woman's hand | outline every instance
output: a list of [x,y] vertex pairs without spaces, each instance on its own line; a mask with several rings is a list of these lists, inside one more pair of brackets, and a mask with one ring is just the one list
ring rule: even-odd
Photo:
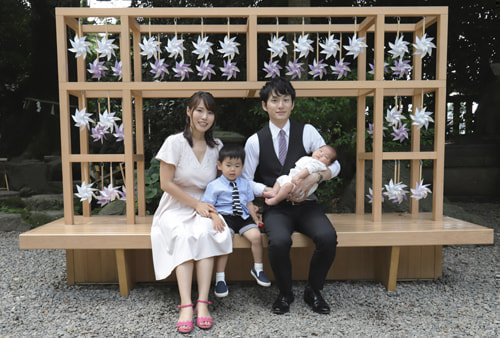
[[205,217],[210,217],[210,212],[217,212],[215,208],[212,204],[199,201],[196,205],[196,211],[200,216]]

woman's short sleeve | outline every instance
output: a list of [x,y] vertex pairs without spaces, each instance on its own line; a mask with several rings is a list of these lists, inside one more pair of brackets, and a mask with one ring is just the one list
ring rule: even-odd
[[157,154],[156,159],[175,166],[179,163],[180,155],[182,152],[182,145],[179,141],[178,133],[177,135],[172,135],[167,138],[164,142]]

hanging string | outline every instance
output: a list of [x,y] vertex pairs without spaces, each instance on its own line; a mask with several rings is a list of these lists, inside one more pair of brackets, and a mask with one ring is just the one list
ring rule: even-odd
[[[230,39],[230,19],[228,16],[227,21],[227,37],[229,41]],[[229,55],[226,57],[228,58],[228,62],[232,61],[231,60],[231,56]]]
[[112,162],[110,162],[110,183],[111,187],[115,186],[113,184],[113,175]]
[[82,37],[82,33],[81,22],[81,18],[78,18],[78,34],[80,38]]
[[342,32],[340,32],[339,51],[339,60],[343,59],[342,58]]
[[421,109],[423,109],[424,105],[424,91],[422,87],[421,92]]
[[149,26],[148,24],[149,32],[149,38],[151,38],[151,18],[149,18]]
[[109,92],[108,91],[107,98],[107,107],[109,115],[111,113],[111,109],[110,100]]
[[396,184],[397,180],[397,160],[394,160],[394,181]]
[[400,160],[397,160],[397,181],[399,184],[400,180]]
[[425,15],[423,18],[422,34],[423,36],[425,33],[426,19]]
[[419,181],[423,180],[422,179],[422,172],[423,164],[423,160],[420,160],[419,165],[420,163],[419,170]]
[[174,32],[176,39],[177,37],[177,18],[174,18]]
[[397,20],[397,33],[396,40],[399,39],[400,29],[400,18],[398,15]]
[[328,39],[330,38],[331,32],[331,17],[329,17],[328,20]]
[[316,50],[316,58],[319,63],[319,33],[317,32]]
[[[294,47],[293,52],[293,57],[295,61],[296,58],[296,50]],[[296,41],[296,34],[294,31],[294,38],[293,40],[295,44]]]
[[354,17],[354,34],[358,33],[357,32],[357,17]]
[[303,16],[302,18],[302,36],[304,36],[305,30],[305,20]]
[[201,19],[201,39],[205,38],[204,37],[204,21],[202,17]]
[[[160,49],[158,49],[157,52],[157,60],[161,59],[160,58]],[[158,41],[160,41],[160,33],[158,33]]]
[[125,177],[123,165],[123,162],[122,162],[119,164],[122,177],[123,183],[124,186],[125,184]]
[[279,19],[280,18],[276,17],[276,38],[278,38],[279,30]]

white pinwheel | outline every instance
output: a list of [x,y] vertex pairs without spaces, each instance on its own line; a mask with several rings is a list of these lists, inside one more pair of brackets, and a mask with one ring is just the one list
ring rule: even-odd
[[396,105],[390,109],[387,109],[387,113],[385,118],[388,123],[394,126],[398,126],[401,122],[402,119],[406,119],[406,117],[402,115],[402,110],[398,110],[397,105]]
[[104,37],[99,41],[98,39],[97,44],[98,45],[96,48],[97,53],[99,53],[99,57],[103,57],[105,56],[107,57],[107,61],[110,61],[111,57],[116,55],[115,54],[114,49],[118,49],[119,47],[112,43],[116,40],[112,39],[108,39]]
[[353,55],[354,59],[358,57],[359,54],[364,52],[364,48],[368,46],[362,41],[366,38],[362,37],[363,38],[357,38],[357,34],[355,33],[352,39],[349,36],[349,45],[343,47],[349,52],[345,55]]
[[273,58],[277,56],[281,58],[284,53],[288,55],[287,47],[289,44],[285,41],[283,41],[284,36],[278,37],[276,35],[272,37],[272,40],[268,40],[268,44],[269,48],[267,50],[271,52],[271,58]]
[[412,125],[418,126],[418,129],[421,129],[424,125],[427,130],[429,122],[434,122],[434,121],[430,115],[434,113],[430,112],[427,112],[425,106],[424,108],[420,110],[417,107],[415,114],[410,116],[413,121]]
[[70,42],[72,46],[73,47],[68,49],[68,50],[75,53],[75,58],[80,57],[78,56],[83,56],[84,60],[86,57],[87,53],[90,53],[89,45],[90,47],[91,43],[86,41],[86,36],[81,37],[80,39],[77,33],[72,41],[70,38]]
[[236,36],[230,38],[226,35],[224,38],[224,42],[219,40],[220,47],[222,48],[217,51],[224,55],[222,56],[225,57],[230,57],[230,59],[233,59],[236,54],[239,54],[239,48],[238,50],[239,43],[235,41],[236,37]]
[[426,54],[432,55],[432,48],[436,48],[435,44],[431,42],[434,38],[432,37],[426,37],[426,33],[421,37],[423,38],[416,37],[416,43],[412,45],[416,48],[414,54],[420,54],[422,59]]
[[406,195],[408,191],[403,189],[407,187],[407,186],[401,182],[394,184],[392,179],[391,179],[388,185],[385,185],[386,191],[382,193],[389,198],[389,200],[393,201],[393,203],[399,203],[399,204],[405,199],[407,199]]
[[212,49],[213,43],[209,42],[208,41],[208,36],[206,36],[202,39],[199,35],[196,43],[193,41],[192,43],[195,49],[193,53],[198,55],[198,59],[206,58],[210,55],[208,54],[213,54],[213,50]]
[[340,40],[334,38],[333,34],[326,39],[325,38],[325,43],[320,43],[320,46],[324,49],[320,52],[323,54],[326,54],[325,60],[327,60],[332,55],[335,59],[337,52],[341,50],[340,49],[339,44]]
[[168,39],[167,44],[165,48],[169,54],[170,52],[169,57],[176,59],[180,55],[182,60],[183,56],[183,51],[187,49],[183,46],[184,39],[177,39],[177,35],[171,39]]
[[418,200],[425,198],[426,198],[429,193],[432,193],[432,191],[427,187],[431,184],[423,184],[423,178],[421,181],[416,183],[416,188],[414,189],[410,189],[411,191],[411,198]]
[[394,43],[389,42],[389,46],[390,48],[389,53],[393,55],[392,56],[393,59],[399,57],[400,59],[408,52],[408,48],[409,42],[403,40],[404,38],[403,33],[398,39],[397,37]]
[[112,113],[108,113],[108,110],[105,110],[102,115],[99,112],[99,121],[98,125],[102,126],[103,127],[107,130],[113,130],[115,123],[115,121],[120,121],[120,117],[115,117],[115,113],[111,112]]
[[310,45],[314,42],[308,38],[309,33],[304,35],[301,35],[298,40],[298,42],[293,41],[293,43],[295,47],[294,51],[298,52],[300,53],[298,57],[299,58],[308,56],[309,52],[313,52],[313,47]]
[[78,193],[75,193],[76,196],[79,197],[81,202],[86,201],[91,202],[92,198],[96,198],[95,194],[93,193],[98,189],[92,188],[93,183],[91,183],[87,185],[85,181],[83,181],[81,185],[82,186],[76,185]]
[[89,128],[90,130],[89,122],[95,122],[89,117],[93,115],[91,114],[86,112],[86,108],[80,109],[82,110],[75,109],[75,113],[72,117],[75,122],[75,126],[80,128],[80,130],[84,129],[86,126],[88,130]]
[[143,39],[143,44],[139,43],[140,48],[141,46],[142,52],[139,54],[147,56],[147,60],[154,56],[156,59],[156,54],[161,52],[160,47],[161,42],[160,41],[156,41],[154,37],[148,38],[147,40],[145,36]]

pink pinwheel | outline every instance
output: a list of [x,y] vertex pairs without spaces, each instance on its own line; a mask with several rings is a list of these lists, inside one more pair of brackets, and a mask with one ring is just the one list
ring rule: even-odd
[[288,53],[287,48],[289,44],[285,41],[283,41],[284,36],[278,37],[276,35],[272,37],[272,40],[268,40],[268,44],[269,48],[267,50],[271,52],[271,58],[273,58],[277,56],[281,58],[284,53],[286,54]]
[[349,52],[345,55],[353,55],[354,60],[355,59],[359,56],[358,55],[364,52],[364,48],[368,46],[362,41],[366,38],[362,37],[363,38],[357,38],[357,34],[355,33],[352,39],[349,36],[349,45],[343,47]]
[[307,57],[309,53],[309,52],[313,52],[313,48],[310,43],[314,42],[308,38],[309,34],[301,35],[298,40],[298,42],[293,41],[294,47],[295,45],[294,51],[300,53],[298,58],[296,59],[300,59],[302,57],[308,58]]
[[116,138],[115,142],[119,142],[124,140],[124,127],[123,123],[119,126],[115,123],[114,125],[115,129],[115,133],[113,133],[113,136],[117,137]]
[[410,189],[411,191],[411,198],[413,198],[417,200],[419,200],[427,197],[428,193],[432,193],[432,191],[427,187],[431,185],[429,184],[423,184],[423,178],[420,183],[418,181],[416,184],[416,188],[414,189]]
[[116,60],[115,63],[114,67],[112,66],[111,68],[113,72],[113,76],[117,76],[119,81],[120,80],[121,80],[123,75],[122,66],[122,61],[120,61]]
[[239,48],[238,50],[239,43],[235,41],[236,37],[229,38],[229,36],[225,36],[223,41],[219,41],[219,43],[221,47],[221,49],[217,49],[219,53],[223,54],[223,57],[230,57],[232,60],[235,56],[235,54],[239,54]]
[[414,54],[420,54],[422,59],[427,54],[432,55],[432,48],[436,48],[435,44],[431,42],[434,38],[432,37],[427,38],[425,33],[422,37],[423,38],[416,37],[416,43],[412,45],[416,48]]
[[212,49],[213,43],[209,42],[208,41],[208,36],[205,36],[202,40],[201,36],[198,36],[197,42],[192,42],[193,45],[195,49],[193,52],[194,54],[198,54],[198,59],[208,58],[209,54],[213,54],[213,50]]
[[239,68],[237,67],[235,62],[231,62],[231,60],[228,61],[224,60],[224,67],[219,67],[219,68],[221,71],[223,76],[227,77],[227,80],[230,80],[232,78],[236,78],[237,72],[240,72]]
[[72,46],[73,47],[68,49],[68,50],[75,53],[75,58],[80,57],[78,56],[83,56],[83,59],[87,59],[86,58],[87,53],[90,53],[89,45],[90,47],[91,43],[86,41],[86,36],[81,37],[80,39],[77,33],[72,41],[70,38],[70,42]]
[[388,185],[385,185],[386,191],[382,193],[389,198],[389,200],[393,201],[393,203],[402,203],[402,201],[407,199],[406,195],[408,191],[403,189],[407,186],[401,182],[394,184],[392,179],[391,179]]
[[118,49],[119,47],[112,43],[116,40],[112,39],[108,39],[104,37],[99,41],[98,39],[97,43],[98,45],[96,48],[96,52],[99,53],[99,57],[107,57],[107,61],[110,61],[111,57],[116,55],[114,49]]
[[80,130],[84,129],[86,126],[88,130],[89,128],[90,130],[89,122],[95,122],[90,118],[92,114],[86,112],[86,108],[80,109],[82,110],[75,109],[75,113],[72,117],[75,122],[75,126],[80,128]]
[[190,67],[189,68],[190,64],[185,64],[183,59],[179,62],[176,62],[175,68],[173,68],[173,70],[176,74],[173,76],[178,77],[179,77],[181,81],[183,81],[185,77],[189,78],[189,72],[193,72],[193,71]]
[[412,125],[416,125],[420,130],[424,125],[427,130],[429,122],[434,122],[434,120],[429,116],[433,113],[431,112],[426,112],[426,108],[424,106],[424,108],[420,110],[417,107],[415,114],[410,116],[413,121]]
[[401,124],[397,129],[394,125],[393,127],[393,131],[395,131],[390,135],[394,136],[393,141],[395,141],[399,140],[401,144],[405,139],[409,138],[408,137],[408,133],[409,129],[407,127],[406,129],[406,124]]
[[211,75],[214,74],[215,76],[215,72],[213,69],[214,65],[209,63],[209,62],[208,58],[206,61],[201,60],[199,65],[200,66],[196,65],[196,68],[198,71],[197,75],[202,77],[202,80],[204,80],[208,77],[209,80],[211,80]]
[[385,118],[388,123],[393,126],[397,126],[400,124],[402,119],[406,119],[406,117],[402,115],[402,110],[398,110],[398,109],[396,105],[390,109],[387,109],[387,113]]
[[399,76],[399,78],[403,78],[403,76],[408,76],[409,72],[412,68],[413,67],[409,64],[411,60],[396,60],[394,64],[395,65],[390,68],[393,70],[393,74]]
[[293,80],[294,79],[297,77],[299,78],[301,77],[301,73],[305,71],[304,70],[302,66],[304,64],[298,62],[298,59],[296,59],[292,62],[293,61],[289,61],[288,66],[284,67],[289,71],[285,74],[287,75],[291,75]]
[[119,199],[120,197],[119,191],[120,187],[113,187],[111,183],[106,187],[104,187],[104,189],[99,191],[99,195],[97,198],[98,202],[96,202],[102,206],[103,206],[112,201],[116,199]]
[[139,43],[139,45],[142,51],[139,54],[147,56],[147,60],[154,56],[155,58],[157,54],[161,52],[160,47],[161,42],[157,41],[156,41],[154,37],[152,37],[146,40],[146,37],[143,38],[143,44]]
[[344,61],[343,57],[340,61],[336,60],[335,61],[335,66],[330,66],[331,70],[332,68],[332,73],[338,75],[337,78],[337,79],[341,79],[341,78],[346,76],[349,71],[350,73],[351,69],[347,66],[351,63],[347,62],[344,62]]
[[327,64],[325,64],[323,59],[322,59],[318,61],[315,59],[314,58],[313,65],[308,65],[310,69],[311,70],[307,73],[314,76],[312,77],[314,78],[318,77],[321,79],[327,72],[325,68],[327,67]]
[[[373,128],[374,128],[373,124],[369,123],[368,125],[369,127],[367,133],[368,131],[368,133],[371,137],[373,140]],[[387,130],[387,128],[385,127],[383,127],[383,130]],[[385,137],[385,133],[383,131],[383,137]]]
[[168,39],[167,44],[165,48],[169,54],[169,57],[176,59],[180,55],[182,60],[183,58],[183,51],[187,49],[183,46],[184,39],[179,39],[178,40],[176,36],[174,38],[170,39]]
[[94,193],[97,189],[91,187],[95,183],[91,183],[87,185],[85,181],[83,181],[81,185],[82,186],[76,185],[78,191],[79,192],[74,194],[78,197],[79,197],[81,202],[86,201],[91,202],[92,198],[96,198],[95,194]]
[[[370,200],[367,202],[372,203],[373,201],[373,193],[372,188],[369,188],[369,194],[364,195]],[[382,202],[384,202],[383,193],[384,187],[382,187]]]
[[161,80],[163,80],[164,76],[169,73],[167,68],[168,66],[169,65],[165,64],[165,59],[161,58],[162,59],[155,59],[155,63],[150,63],[151,68],[153,68],[149,71],[154,74],[155,74],[154,79],[156,79],[160,77]]
[[277,76],[280,76],[280,70],[283,68],[278,64],[278,60],[274,61],[270,60],[270,62],[268,63],[264,62],[264,66],[263,70],[268,74],[264,77],[266,78],[270,78],[269,77],[273,78]]
[[107,134],[107,129],[101,125],[99,124],[95,127],[91,129],[92,133],[91,135],[93,139],[94,142],[101,141],[101,144],[105,138],[106,132]]
[[340,49],[339,44],[340,40],[336,39],[335,40],[333,35],[329,35],[328,39],[325,39],[325,43],[320,43],[320,46],[324,49],[320,52],[323,54],[326,54],[325,60],[332,56],[335,58],[337,53]]
[[[374,75],[374,65],[371,63],[369,63],[370,71],[368,71],[368,73]],[[384,62],[384,73],[387,73],[388,71],[386,66],[388,66],[388,63]]]
[[99,80],[104,74],[105,76],[105,71],[109,69],[108,68],[104,66],[104,61],[100,61],[97,59],[95,59],[93,63],[89,63],[89,67],[88,72],[92,74],[92,78],[96,78]]
[[392,54],[392,58],[394,59],[398,57],[402,59],[404,55],[408,52],[408,47],[406,46],[410,43],[408,42],[403,40],[404,38],[403,34],[401,34],[400,38],[396,38],[396,39],[394,43],[389,42],[389,46],[390,48],[389,53]]

